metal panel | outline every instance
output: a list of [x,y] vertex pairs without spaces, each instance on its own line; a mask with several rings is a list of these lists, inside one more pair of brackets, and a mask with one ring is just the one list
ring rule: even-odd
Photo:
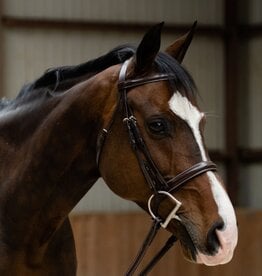
[[243,166],[241,170],[241,182],[239,196],[239,202],[241,206],[245,206],[251,208],[262,209],[262,165],[256,164],[258,165]]
[[248,64],[248,88],[246,92],[248,95],[248,101],[247,101],[249,113],[244,115],[249,117],[248,125],[246,126],[247,136],[247,142],[249,147],[254,148],[262,148],[262,127],[261,123],[262,115],[262,95],[261,91],[262,85],[262,54],[261,56],[262,48],[262,37],[258,38],[254,38],[249,42],[249,46],[248,57],[249,55]]
[[134,22],[154,22],[165,21],[171,23],[189,23],[196,19],[201,23],[212,24],[223,24],[223,0],[199,0],[195,1],[191,0],[167,0],[163,1],[157,0],[134,0],[130,1],[112,0],[97,0],[95,1],[89,0],[10,0],[4,0],[4,14],[12,16],[51,18],[86,19],[105,21]]
[[5,66],[4,71],[4,86],[5,96],[14,97],[24,83],[32,81],[41,75],[47,68],[80,63],[96,57],[106,52],[117,45],[125,43],[127,41],[137,41],[138,34],[132,33],[104,32],[97,32],[93,31],[81,32],[68,31],[44,30],[39,31],[38,29],[30,30],[25,29],[21,30],[11,29],[4,32],[4,50],[5,54],[4,61]]
[[99,179],[94,185],[91,189],[82,199],[76,206],[73,211],[74,215],[75,213],[98,212],[112,212],[112,211],[116,212],[137,211],[141,210],[134,202],[128,201],[121,198],[114,194],[108,187],[102,179]]
[[216,38],[211,39],[204,37],[199,37],[193,41],[191,46],[185,59],[185,65],[188,69],[196,83],[199,93],[199,103],[202,109],[207,114],[207,122],[205,134],[207,146],[211,149],[224,149],[224,143],[224,100],[224,58],[223,43],[222,39]]
[[262,73],[262,57],[261,53],[262,49],[262,38],[258,37],[252,39],[247,43],[243,44],[243,49],[242,51],[243,55],[241,59],[241,79],[240,92],[241,96],[239,118],[241,122],[241,126],[239,130],[240,138],[242,147],[254,149],[258,148],[262,148],[262,127],[260,121],[262,117],[262,92],[261,94],[262,81],[261,77]]
[[248,23],[253,24],[262,23],[262,1],[260,0],[250,0],[248,1],[244,0],[240,0],[240,19],[242,23]]
[[[241,95],[242,96],[240,113],[239,115],[241,124],[240,130],[241,144],[243,148],[262,149],[262,127],[261,123],[262,115],[262,92],[261,94],[262,81],[261,77],[262,73],[262,58],[261,54],[262,48],[262,39],[260,36],[249,41],[244,47],[247,55],[243,57],[244,60],[242,64],[246,68],[243,70],[247,73],[242,75]],[[262,166],[258,164],[256,165],[243,166],[241,172],[240,199],[240,204],[243,206],[249,206],[255,208],[262,208]]]

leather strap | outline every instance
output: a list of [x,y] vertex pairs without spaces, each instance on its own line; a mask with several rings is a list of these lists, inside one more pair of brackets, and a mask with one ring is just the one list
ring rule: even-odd
[[160,227],[160,222],[162,221],[154,220],[150,229],[138,253],[133,262],[130,266],[128,270],[125,275],[128,276],[132,276],[141,262],[148,248],[151,244],[155,237]]
[[206,172],[211,171],[216,171],[217,169],[217,167],[213,162],[209,161],[203,161],[196,164],[184,171],[174,177],[168,181],[167,182],[169,187],[171,187],[168,191],[169,193],[177,191],[179,188],[192,179]]
[[119,91],[124,90],[125,90],[139,86],[146,84],[151,83],[162,81],[169,80],[176,78],[174,74],[155,74],[152,76],[151,76],[140,78],[126,80],[126,74],[127,70],[130,60],[126,60],[123,64],[120,70],[119,75],[118,87]]
[[128,89],[143,85],[145,84],[152,83],[156,82],[169,80],[174,78],[176,77],[172,74],[156,74],[150,77],[141,78],[130,80],[119,82],[118,86],[120,90],[123,89]]
[[173,235],[172,234],[168,240],[167,240],[165,244],[158,252],[150,261],[146,266],[140,273],[139,275],[142,276],[146,276],[152,269],[157,263],[172,247],[175,243],[177,240],[177,238]]

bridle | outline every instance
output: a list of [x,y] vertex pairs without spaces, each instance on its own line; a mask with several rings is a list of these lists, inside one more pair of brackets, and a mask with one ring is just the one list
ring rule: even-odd
[[[172,74],[156,74],[152,76],[126,80],[126,74],[129,62],[127,59],[123,64],[120,70],[118,88],[120,96],[119,99],[119,106],[122,107],[124,116],[123,118],[123,122],[127,127],[130,143],[138,161],[141,170],[152,192],[152,194],[148,200],[148,210],[153,220],[152,225],[136,257],[126,274],[128,276],[133,275],[143,258],[146,252],[156,235],[160,227],[166,228],[172,219],[180,220],[177,212],[182,203],[176,199],[173,195],[178,189],[192,179],[208,171],[216,171],[217,169],[216,165],[210,161],[202,161],[189,168],[167,181],[160,172],[155,164],[140,132],[136,119],[128,102],[127,96],[129,89],[150,83],[162,81],[168,81],[176,77]],[[171,235],[170,237],[162,248],[152,259],[139,275],[146,275],[173,245],[177,240],[175,236]],[[174,203],[174,207],[167,217],[164,220],[158,213],[158,209],[160,204],[164,198],[168,198]],[[99,166],[99,161],[102,149],[107,135],[114,121],[114,115],[107,128],[104,129],[98,139],[97,152],[97,163]]]

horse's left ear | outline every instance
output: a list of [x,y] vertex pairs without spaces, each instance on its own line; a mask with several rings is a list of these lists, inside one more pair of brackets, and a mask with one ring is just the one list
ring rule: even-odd
[[138,74],[142,74],[151,69],[153,63],[156,56],[159,51],[161,42],[161,32],[164,22],[161,23],[156,25],[151,28],[144,36],[137,49],[135,57],[135,73]]
[[168,47],[165,51],[167,53],[177,60],[181,64],[186,53],[188,48],[191,43],[195,30],[196,29],[197,21],[195,21],[188,33],[181,37],[176,40],[173,44]]

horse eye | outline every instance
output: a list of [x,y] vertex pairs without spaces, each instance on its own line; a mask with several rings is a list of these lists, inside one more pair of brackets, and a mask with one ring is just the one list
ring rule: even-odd
[[149,122],[148,123],[148,128],[152,134],[161,135],[166,134],[168,130],[167,124],[165,120],[161,119],[155,119]]

